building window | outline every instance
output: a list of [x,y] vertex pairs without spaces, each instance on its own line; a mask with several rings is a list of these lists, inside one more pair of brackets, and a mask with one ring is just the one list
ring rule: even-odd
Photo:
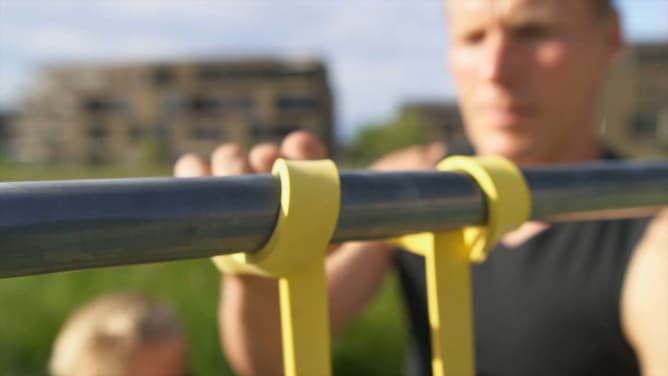
[[94,165],[102,164],[108,161],[101,155],[102,153],[98,151],[94,151],[89,153],[87,159],[88,163]]
[[235,101],[235,107],[241,110],[246,111],[250,111],[254,109],[255,105],[255,103],[252,98],[246,97],[242,98],[240,98],[236,100]]
[[197,140],[217,140],[221,138],[222,134],[222,130],[220,127],[200,126],[195,126],[190,131],[190,135],[192,139]]
[[90,127],[88,130],[88,134],[91,139],[99,140],[102,139],[106,138],[108,135],[108,131],[106,127],[98,126],[93,126],[95,127]]
[[270,126],[260,126],[256,125],[256,126],[251,127],[250,132],[251,137],[258,141],[268,140],[277,141],[281,140],[291,132],[296,131],[300,129],[299,127],[287,126],[276,127]]
[[170,84],[174,80],[175,76],[173,71],[167,67],[156,67],[151,73],[151,80],[155,86],[164,86]]
[[176,113],[185,111],[192,112],[203,112],[208,113],[225,111],[230,110],[250,111],[254,109],[255,103],[252,98],[247,97],[224,99],[217,98],[195,97],[188,100],[183,100],[175,97],[173,98],[169,98],[163,101],[163,108],[170,113]]
[[107,103],[101,100],[95,99],[87,99],[82,102],[82,110],[86,112],[98,112],[105,111],[108,107]]
[[305,96],[280,96],[276,101],[276,105],[279,109],[284,110],[312,110],[318,107],[318,101],[316,98]]
[[668,49],[665,48],[665,44],[657,44],[659,45],[642,47],[637,50],[637,54],[639,58],[642,62],[652,62],[658,64],[664,64],[668,63]]
[[644,139],[653,138],[657,136],[657,129],[658,123],[656,115],[652,113],[636,113],[633,117],[630,123],[630,130],[631,136]]
[[280,77],[283,78],[299,78],[312,79],[316,77],[318,73],[318,70],[314,70],[310,69],[308,70],[287,70],[280,72]]
[[162,102],[163,109],[169,113],[176,113],[184,111],[186,103],[180,96],[172,93],[165,98]]
[[206,67],[199,69],[197,75],[200,80],[204,81],[217,80],[225,78],[225,77],[228,72],[219,68]]
[[237,80],[260,79],[266,80],[267,79],[272,79],[276,77],[276,72],[266,69],[234,69],[218,67],[203,67],[198,72],[199,79],[204,81],[223,80]]
[[130,127],[129,132],[129,138],[135,141],[139,140],[146,136],[147,133],[145,129],[138,125],[135,125]]
[[224,67],[203,67],[198,70],[197,75],[200,80],[205,81],[228,80],[263,80],[299,78],[312,79],[318,74],[318,70],[285,69],[267,68],[256,68],[244,69]]
[[117,98],[112,102],[111,106],[112,110],[117,111],[125,112],[129,112],[130,111],[132,107],[132,103],[129,99],[123,98]]
[[193,97],[188,103],[187,107],[190,111],[197,112],[213,112],[222,110],[225,106],[225,102],[217,98]]
[[110,100],[105,100],[93,98],[88,98],[81,103],[81,107],[82,111],[89,113],[119,112],[128,112],[131,108],[131,103],[129,99],[123,98],[117,98]]

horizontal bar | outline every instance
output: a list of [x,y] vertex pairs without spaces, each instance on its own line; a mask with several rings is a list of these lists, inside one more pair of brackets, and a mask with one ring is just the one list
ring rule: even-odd
[[596,162],[577,166],[559,166],[524,169],[523,172],[532,193],[532,219],[550,221],[573,218],[567,215],[631,208],[648,207],[668,205],[668,161],[636,163],[622,162]]
[[[229,177],[113,179],[0,183],[0,277],[7,277],[86,268],[205,257],[242,251],[254,252],[264,244],[273,230],[279,205],[280,181],[271,174]],[[483,224],[486,213],[484,196],[473,179],[464,174],[431,171],[393,172],[350,171],[341,173],[342,202],[340,215],[333,241],[376,239],[423,231],[443,231],[467,225]],[[522,170],[532,192],[532,220],[558,220],[565,215],[607,210],[668,205],[668,162],[641,163],[606,162],[573,166],[535,167]]]

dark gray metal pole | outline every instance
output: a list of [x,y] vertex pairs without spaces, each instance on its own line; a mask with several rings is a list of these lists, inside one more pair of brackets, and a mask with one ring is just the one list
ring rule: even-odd
[[[270,236],[277,216],[280,188],[278,179],[270,175],[194,178],[187,179],[163,178],[125,179],[0,183],[0,277],[4,277],[97,267],[204,257],[241,251],[251,252],[260,248]],[[342,198],[341,211],[333,241],[376,239],[422,231],[446,230],[472,224],[482,224],[486,215],[484,196],[473,179],[464,174],[430,171],[389,173],[385,172],[355,171],[341,173]],[[593,211],[668,205],[668,162],[636,163],[607,162],[573,166],[531,168],[523,170],[532,192],[532,220],[558,220],[561,216]]]

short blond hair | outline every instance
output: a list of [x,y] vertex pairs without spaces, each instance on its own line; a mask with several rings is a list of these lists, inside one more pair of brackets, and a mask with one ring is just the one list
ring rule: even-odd
[[65,323],[54,343],[48,369],[53,376],[109,376],[124,375],[132,355],[144,344],[152,342],[184,337],[183,328],[175,312],[164,305],[139,293],[117,293],[99,298],[77,309]]

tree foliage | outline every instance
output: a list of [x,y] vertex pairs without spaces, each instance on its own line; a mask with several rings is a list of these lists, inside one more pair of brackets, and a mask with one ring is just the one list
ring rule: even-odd
[[423,144],[430,141],[428,127],[426,123],[419,114],[414,111],[405,111],[399,118],[386,122],[376,123],[365,126],[359,132],[350,148],[350,157],[354,163],[368,163],[391,151],[417,144]]
[[152,137],[154,138],[148,138],[142,141],[139,146],[138,151],[138,162],[143,165],[151,166],[160,164],[165,162],[168,153],[167,151],[167,147],[163,141],[158,138]]

